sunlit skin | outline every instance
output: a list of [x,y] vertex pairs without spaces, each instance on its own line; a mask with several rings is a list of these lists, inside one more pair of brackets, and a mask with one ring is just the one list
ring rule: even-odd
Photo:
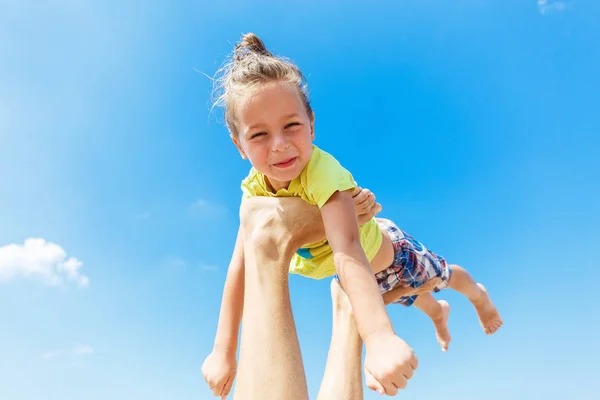
[[314,136],[314,114],[309,115],[298,93],[298,89],[284,83],[274,82],[262,86],[250,95],[240,99],[237,105],[236,124],[239,128],[239,137],[230,136],[244,160],[248,158],[252,165],[268,179],[268,183],[274,191],[288,187],[291,180],[298,176],[311,159]]

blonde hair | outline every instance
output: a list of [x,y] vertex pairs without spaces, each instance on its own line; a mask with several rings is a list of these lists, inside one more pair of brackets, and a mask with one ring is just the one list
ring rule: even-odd
[[252,32],[243,35],[240,41],[235,47],[232,55],[217,73],[217,77],[214,81],[215,85],[213,95],[215,97],[214,106],[222,106],[225,111],[225,122],[231,134],[238,138],[239,132],[236,124],[235,111],[236,99],[247,94],[260,85],[275,82],[287,83],[298,89],[299,94],[309,116],[313,115],[310,104],[307,85],[301,71],[296,65],[286,58],[273,55],[265,46],[262,40]]

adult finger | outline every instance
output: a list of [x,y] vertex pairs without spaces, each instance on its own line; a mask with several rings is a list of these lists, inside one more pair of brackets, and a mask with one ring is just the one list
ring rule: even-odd
[[[369,211],[369,210],[375,203],[375,198],[373,194],[371,193],[366,193],[366,195],[363,191],[363,195],[362,193],[359,199],[357,196],[357,201],[355,202],[356,206],[355,207],[365,213]],[[362,197],[364,194],[364,198]]]
[[368,199],[369,195],[369,192],[363,190],[355,196],[354,197],[354,202],[356,205],[360,205],[365,203]]
[[366,202],[369,204],[373,203],[375,199],[375,196],[373,192],[372,192],[368,189],[363,189],[362,194],[363,194],[367,197],[364,200],[364,202]]
[[369,209],[368,211],[363,214],[368,215],[369,219],[376,216],[378,214],[382,211],[382,208],[380,204],[378,203],[374,203]]
[[360,186],[357,186],[353,189],[352,193],[352,197],[356,197],[358,195],[362,192],[362,188]]
[[373,211],[375,215],[379,214],[382,210],[382,206],[381,204],[376,202],[374,205],[374,207]]

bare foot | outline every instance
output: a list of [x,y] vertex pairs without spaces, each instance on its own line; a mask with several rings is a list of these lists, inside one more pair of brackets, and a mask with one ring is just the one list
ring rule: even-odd
[[485,333],[489,335],[494,333],[502,326],[503,322],[496,308],[492,302],[485,288],[481,283],[476,283],[481,290],[481,294],[480,299],[472,302],[476,310],[482,327]]
[[439,300],[438,303],[442,309],[442,313],[440,317],[433,321],[436,332],[436,338],[441,347],[443,352],[445,352],[448,350],[448,346],[451,340],[451,337],[448,328],[448,320],[450,312],[450,307],[448,303],[444,300]]

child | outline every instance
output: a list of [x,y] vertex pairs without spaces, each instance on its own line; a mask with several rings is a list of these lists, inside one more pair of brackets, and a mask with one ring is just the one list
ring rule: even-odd
[[[483,286],[475,282],[462,267],[451,265],[400,229],[390,220],[373,218],[361,226],[357,223],[351,192],[357,186],[352,176],[333,156],[314,145],[314,116],[301,72],[293,63],[272,55],[256,35],[247,33],[235,48],[233,59],[225,68],[221,83],[222,93],[216,102],[225,106],[225,117],[231,138],[243,159],[248,159],[253,167],[242,183],[243,201],[253,196],[296,196],[320,209],[327,239],[305,245],[296,251],[289,268],[289,272],[315,279],[333,277],[339,281],[350,300],[358,329],[367,349],[365,368],[377,357],[405,357],[410,348],[394,334],[382,301],[382,294],[402,293],[402,288],[417,289],[426,287],[434,291],[449,287],[465,295],[473,303],[485,334],[494,333],[503,323]],[[443,301],[436,301],[429,291],[418,295],[400,296],[395,302],[406,306],[415,305],[433,320],[438,341],[443,350],[447,349],[450,338],[447,328],[449,305]],[[239,314],[240,310],[224,302],[221,318],[239,323],[239,319],[223,315],[224,311]],[[216,336],[225,335],[229,342],[238,338],[230,332],[223,333],[220,325]],[[389,354],[384,354],[380,345],[375,342],[386,342]],[[371,347],[376,355],[369,357]],[[228,280],[238,278],[228,275]]]

